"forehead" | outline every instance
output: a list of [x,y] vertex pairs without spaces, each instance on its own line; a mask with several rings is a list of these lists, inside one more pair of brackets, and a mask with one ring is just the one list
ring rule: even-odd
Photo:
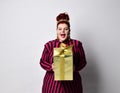
[[68,25],[65,23],[61,23],[57,26],[60,28],[68,28]]

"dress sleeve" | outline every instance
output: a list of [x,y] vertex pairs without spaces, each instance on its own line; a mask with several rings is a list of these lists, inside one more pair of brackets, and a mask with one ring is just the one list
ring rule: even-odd
[[78,53],[77,56],[77,61],[75,65],[75,71],[79,71],[85,67],[87,63],[86,60],[85,53],[81,42],[78,41],[77,52]]
[[40,63],[41,67],[47,71],[51,71],[52,69],[52,64],[50,64],[49,59],[49,54],[50,52],[47,44],[45,44],[44,48],[41,59],[40,58]]

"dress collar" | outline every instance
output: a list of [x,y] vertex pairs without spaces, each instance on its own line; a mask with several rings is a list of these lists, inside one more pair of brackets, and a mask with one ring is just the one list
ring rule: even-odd
[[67,45],[69,45],[71,40],[72,39],[68,39],[63,42],[60,42],[59,39],[57,39],[55,40],[59,43],[63,43]]

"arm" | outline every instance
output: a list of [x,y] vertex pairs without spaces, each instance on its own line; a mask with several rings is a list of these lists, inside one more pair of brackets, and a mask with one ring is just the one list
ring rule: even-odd
[[86,65],[87,64],[85,55],[83,47],[81,42],[78,41],[77,52],[78,53],[76,59],[77,57],[77,61],[75,65],[75,71],[79,71],[85,67]]
[[41,59],[40,58],[40,63],[41,67],[47,71],[51,71],[52,70],[52,66],[49,61],[49,52],[50,54],[48,47],[48,46],[49,45],[45,44],[44,48]]

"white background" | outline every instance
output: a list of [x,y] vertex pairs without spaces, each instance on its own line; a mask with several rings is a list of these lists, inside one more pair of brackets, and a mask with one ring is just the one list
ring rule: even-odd
[[41,93],[42,84],[45,71],[40,67],[39,62],[43,49],[45,43],[48,41],[56,38],[56,21],[55,19],[58,14],[62,12],[66,12],[70,15],[71,31],[71,37],[79,40],[83,42],[84,49],[86,54],[87,62],[87,66],[81,72],[83,80],[84,93],[120,93],[120,34],[120,0],[0,0],[0,93]]

